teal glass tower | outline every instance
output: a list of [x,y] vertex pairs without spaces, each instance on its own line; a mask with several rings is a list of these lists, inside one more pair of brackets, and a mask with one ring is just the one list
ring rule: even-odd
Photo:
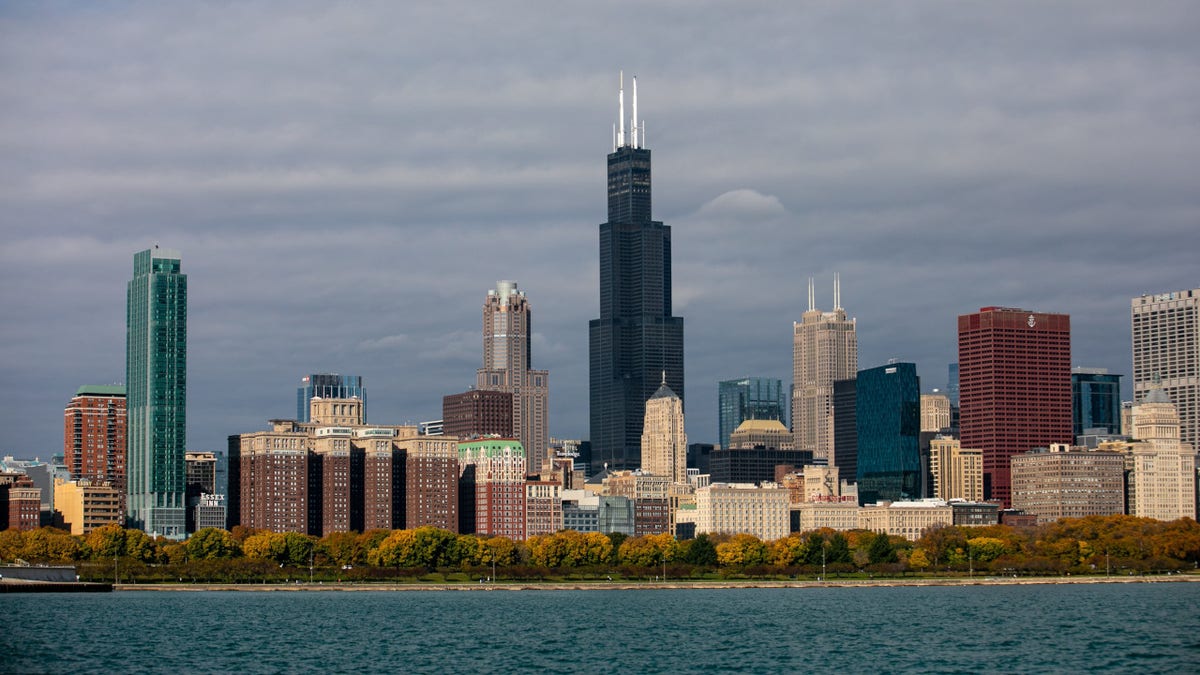
[[741,379],[720,381],[718,387],[719,417],[718,421],[719,443],[722,448],[729,449],[731,435],[741,423],[749,419],[764,420],[778,420],[786,426],[787,422],[784,412],[788,407],[784,397],[782,381],[778,379],[757,377],[746,377]]
[[157,247],[134,254],[134,276],[127,286],[127,349],[126,372],[127,404],[127,513],[129,526],[151,533],[181,539],[185,536],[186,492],[185,486],[187,310],[187,276],[181,273],[180,252]]
[[885,500],[893,501],[923,497],[920,457],[920,386],[914,363],[894,363],[857,372],[856,384],[857,479],[860,505]]

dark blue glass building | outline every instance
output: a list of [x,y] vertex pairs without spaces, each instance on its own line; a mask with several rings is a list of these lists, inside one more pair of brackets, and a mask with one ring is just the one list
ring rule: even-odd
[[860,504],[918,498],[922,496],[920,453],[920,386],[914,363],[894,363],[858,372],[856,384],[857,479]]
[[1121,434],[1121,407],[1120,384],[1121,375],[1108,373],[1106,369],[1098,368],[1077,368],[1073,369],[1071,374],[1073,433],[1075,437],[1082,436],[1087,429],[1105,429],[1105,434]]
[[297,422],[310,422],[310,402],[313,397],[326,398],[357,398],[363,402],[364,421],[366,414],[366,393],[361,376],[332,374],[311,374],[303,377],[301,385],[297,390]]
[[749,419],[766,420],[777,420],[787,426],[784,410],[788,407],[784,399],[782,381],[778,379],[753,377],[719,382],[718,398],[719,402],[719,443],[721,448],[729,448],[731,435],[741,423]]

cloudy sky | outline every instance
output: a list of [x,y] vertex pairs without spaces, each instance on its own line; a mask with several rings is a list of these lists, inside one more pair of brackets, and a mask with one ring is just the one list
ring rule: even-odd
[[806,306],[806,278],[816,277],[819,306],[831,305],[833,273],[842,274],[842,303],[858,321],[861,368],[893,358],[917,362],[924,389],[945,386],[947,362],[956,359],[955,317],[989,304],[1071,314],[1074,363],[1130,373],[1129,303],[1131,296],[1200,286],[1200,12],[1194,2],[823,3],[611,2],[596,3],[225,3],[7,3],[0,7],[0,386],[0,453],[44,457],[62,449],[62,409],[79,386],[124,381],[125,291],[135,252],[156,244],[181,250],[190,285],[188,447],[222,449],[226,435],[263,429],[268,418],[292,416],[298,379],[309,372],[359,373],[367,379],[370,421],[396,423],[440,418],[440,396],[467,388],[481,359],[480,306],[497,279],[516,279],[535,307],[534,365],[552,371],[551,433],[587,437],[587,321],[598,315],[597,225],[605,219],[605,154],[611,150],[618,71],[639,75],[639,104],[654,157],[654,216],[673,226],[676,314],[685,317],[688,433],[693,442],[716,439],[716,381],[750,374],[790,380],[791,326]]

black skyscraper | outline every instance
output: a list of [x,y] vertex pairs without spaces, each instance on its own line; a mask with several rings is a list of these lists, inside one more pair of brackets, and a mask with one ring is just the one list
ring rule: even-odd
[[620,96],[619,124],[614,139],[614,150],[608,157],[608,221],[600,226],[600,317],[589,323],[590,371],[590,434],[593,470],[607,463],[610,469],[640,468],[640,445],[646,401],[656,392],[665,374],[667,386],[684,398],[683,318],[672,316],[671,285],[671,227],[651,219],[651,152],[641,145],[641,130],[637,117],[636,77],[633,92],[632,123],[625,132],[623,90]]

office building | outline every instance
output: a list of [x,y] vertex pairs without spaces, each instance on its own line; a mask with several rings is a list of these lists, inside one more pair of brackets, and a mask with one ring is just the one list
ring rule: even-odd
[[1197,518],[1197,451],[1181,440],[1179,414],[1163,389],[1151,389],[1140,403],[1133,408],[1133,435],[1137,442],[1131,444],[1133,468],[1130,475],[1132,503],[1128,504],[1130,515],[1168,521],[1184,518]]
[[962,448],[959,440],[946,436],[936,436],[930,443],[930,472],[932,476],[932,497],[944,500],[960,499],[976,502],[983,501],[983,459],[982,450],[978,449]]
[[898,501],[923,497],[923,479],[920,460],[920,388],[915,363],[893,363],[857,372],[856,384],[857,483],[860,505],[886,500]]
[[619,96],[619,120],[612,151],[608,156],[608,220],[599,227],[600,317],[589,322],[590,422],[591,457],[593,474],[607,465],[615,469],[641,468],[641,438],[646,401],[656,392],[664,373],[667,386],[680,397],[685,409],[683,319],[672,315],[671,228],[651,218],[651,151],[643,145],[638,116],[635,78],[632,123],[626,128],[623,87]]
[[1062,518],[1081,518],[1089,516],[1122,514],[1125,510],[1124,487],[1125,458],[1120,452],[1088,451],[1063,444],[1054,444],[1047,448],[1040,448],[1011,457],[1012,504],[1014,508],[1036,516],[1038,524],[1052,523]]
[[523,291],[519,291],[515,281],[498,281],[495,289],[489,290],[483,308],[483,367],[477,371],[477,389],[511,393],[511,430],[506,434],[520,441],[532,466],[537,468],[548,455],[549,439],[549,371],[532,369],[532,334],[531,307]]
[[667,385],[664,377],[661,386],[645,404],[644,427],[641,439],[642,469],[647,472],[665,477],[671,481],[681,483],[686,481],[687,441],[684,424],[682,401]]
[[857,398],[856,379],[836,380],[833,388],[834,432],[834,455],[830,463],[838,469],[839,480],[852,483],[857,480],[857,417],[856,412]]
[[1133,363],[1133,401],[1140,404],[1153,388],[1161,388],[1169,400],[1176,405],[1181,422],[1181,441],[1195,448],[1200,447],[1200,288],[1133,297],[1131,312]]
[[73,535],[87,535],[100,526],[124,522],[124,515],[120,507],[120,494],[117,488],[107,483],[98,483],[85,479],[66,481],[58,478],[55,483],[55,500],[56,510],[61,514],[64,527]]
[[86,385],[79,388],[64,410],[64,443],[63,456],[70,480],[85,480],[97,484],[107,483],[118,491],[120,506],[123,514],[126,507],[125,492],[127,437],[126,387],[119,385]]
[[775,481],[777,468],[784,465],[794,467],[810,464],[813,459],[813,452],[793,449],[793,438],[781,422],[774,420],[745,420],[731,436],[730,448],[716,448],[709,455],[709,472],[714,483],[759,483]]
[[864,505],[858,509],[858,528],[892,536],[901,536],[911,541],[917,541],[927,528],[935,526],[948,526],[953,524],[954,511],[950,504],[942,500],[929,498],[920,500],[886,501]]
[[469,438],[493,435],[508,438],[513,436],[513,422],[514,395],[509,392],[489,390],[473,389],[464,392],[443,397],[443,416],[441,433],[462,438]]
[[786,406],[782,381],[778,379],[757,377],[746,377],[738,379],[722,381],[718,383],[719,425],[719,446],[728,449],[730,442],[730,435],[746,420],[778,420],[786,427],[787,423],[785,412]]
[[[198,531],[199,527],[196,520],[196,509],[200,504],[202,496],[218,494],[216,473],[217,465],[217,458],[215,453],[209,452],[194,452],[190,451],[185,453],[185,479],[186,501],[188,509],[187,518],[187,532],[192,533]],[[209,499],[205,501],[211,504],[213,500]]]
[[180,540],[186,535],[185,455],[186,439],[187,276],[181,272],[180,252],[156,247],[134,255],[134,275],[127,288],[127,344],[126,377],[127,433],[126,480],[128,522],[131,527]]
[[3,528],[25,531],[37,529],[40,525],[41,513],[42,490],[36,486],[31,478],[25,474],[11,471],[2,471],[0,477],[0,524]]
[[671,531],[671,489],[673,481],[669,476],[651,474],[641,470],[634,471],[618,470],[611,473],[602,480],[602,496],[615,496],[628,498],[632,502],[634,514],[634,536],[667,533]]
[[348,399],[355,398],[363,402],[364,418],[367,398],[362,376],[352,375],[342,375],[333,373],[307,375],[302,378],[301,385],[297,390],[297,405],[296,421],[303,423],[310,422],[310,403],[313,398],[336,399]]
[[855,319],[848,318],[840,302],[840,281],[835,275],[833,311],[825,312],[816,308],[813,280],[809,278],[808,295],[808,309],[802,316],[801,321],[793,323],[793,381],[791,399],[793,429],[796,449],[810,451],[819,459],[832,459],[834,452],[833,388],[836,381],[854,378],[857,370],[857,340]]
[[1077,367],[1072,369],[1071,376],[1073,435],[1075,439],[1089,432],[1113,435],[1122,433],[1121,418],[1121,402],[1120,383],[1121,375],[1108,373],[1107,369]]
[[920,431],[925,432],[939,432],[950,429],[951,423],[951,404],[948,396],[936,393],[931,394],[922,394],[920,402],[921,420]]
[[1009,458],[1035,448],[1072,441],[1070,370],[1071,349],[1069,316],[998,307],[983,307],[979,312],[958,316],[958,343],[960,374],[960,439],[963,447],[982,449],[984,465],[984,498],[1012,506]]
[[773,484],[762,485],[714,483],[696,490],[696,533],[723,534],[751,534],[763,541],[770,541],[786,537],[790,532],[789,498],[788,490]]

